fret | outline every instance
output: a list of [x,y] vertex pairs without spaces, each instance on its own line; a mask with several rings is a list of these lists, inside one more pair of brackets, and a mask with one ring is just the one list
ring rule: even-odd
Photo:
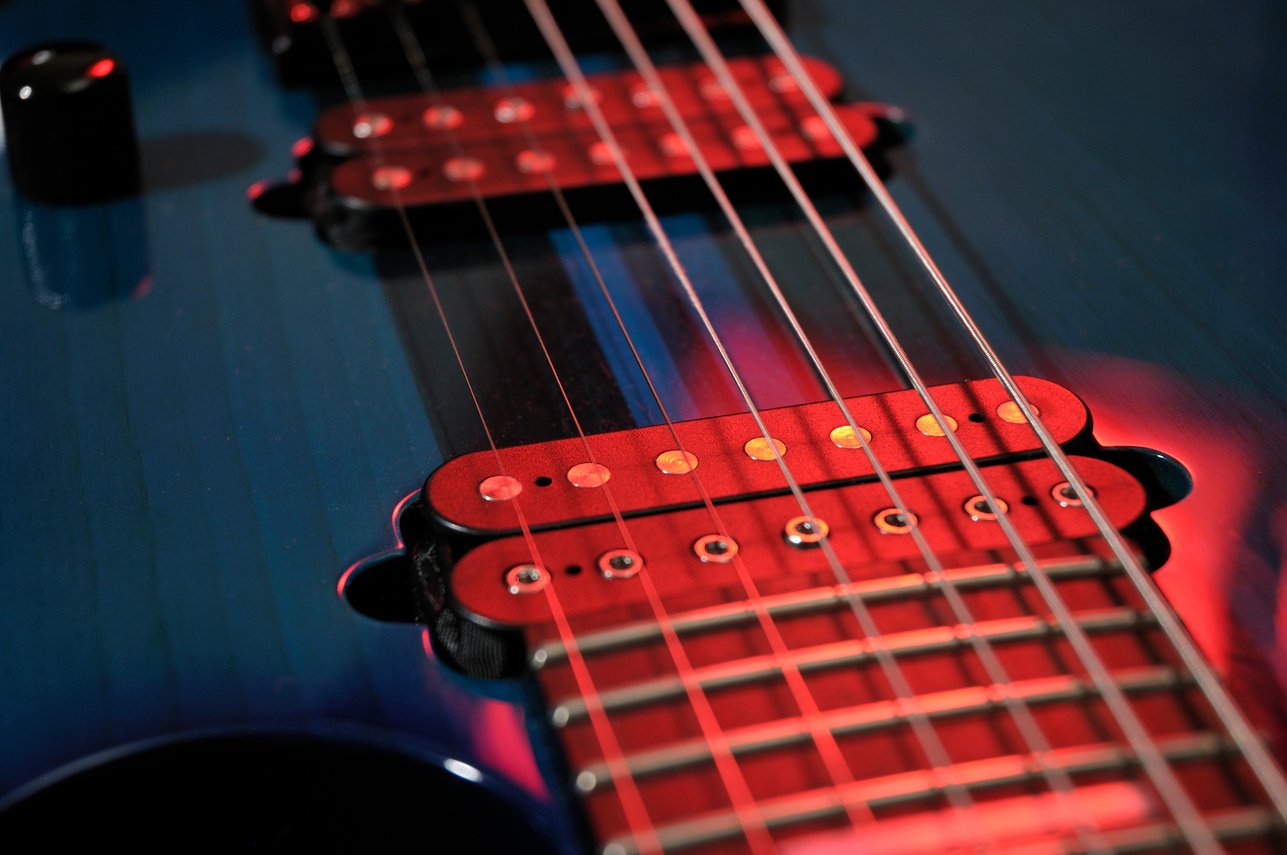
[[[1266,809],[1257,807],[1217,811],[1206,818],[1213,833],[1222,841],[1230,841],[1267,836],[1276,833],[1281,833],[1287,828],[1281,819]],[[1114,852],[1121,853],[1145,852],[1185,845],[1185,840],[1179,828],[1173,823],[1157,823],[1134,828],[1115,830],[1105,834],[1105,841]]]
[[[970,634],[995,643],[1027,640],[1063,634],[1058,624],[1052,617],[1024,616],[979,622],[970,626],[956,625],[885,634],[876,641],[865,639],[841,641],[790,652],[788,662],[805,674],[864,663],[874,658],[878,645],[896,656],[952,650],[967,645]],[[697,680],[704,692],[766,681],[781,673],[781,663],[772,655],[760,655],[696,670]],[[683,695],[686,687],[678,677],[665,677],[631,684],[598,693],[604,709],[611,712],[663,702]],[[1153,624],[1154,616],[1126,607],[1081,613],[1076,621],[1085,632],[1100,633],[1132,629]],[[567,697],[554,704],[549,718],[557,728],[587,716],[587,702],[581,697]]]
[[[1039,785],[1044,776],[1029,755],[1013,755],[963,763],[936,770],[924,770],[856,781],[834,789],[827,788],[759,802],[758,809],[770,831],[843,816],[847,805],[865,804],[873,810],[929,800],[943,795],[936,776],[941,774],[974,793],[1016,784]],[[737,816],[731,811],[722,811],[661,826],[656,831],[664,852],[680,851],[741,836],[742,831]],[[1114,745],[1093,745],[1052,751],[1046,757],[1047,764],[1071,775],[1118,771],[1130,767],[1135,761],[1128,749]],[[1192,734],[1157,740],[1160,751],[1169,762],[1180,763],[1220,758],[1231,750],[1231,742],[1211,734]],[[604,847],[604,851],[628,855],[639,852],[629,838],[617,838]],[[1244,827],[1238,824],[1229,829],[1231,835],[1243,831]]]
[[[934,572],[909,572],[841,585],[834,585],[763,597],[762,602],[769,615],[775,619],[820,612],[845,606],[851,598],[865,603],[886,602],[927,596],[940,589],[943,583]],[[716,606],[673,615],[670,622],[677,633],[683,635],[750,624],[756,620],[755,610],[744,602]],[[655,621],[640,621],[612,629],[583,634],[577,638],[577,649],[584,655],[613,651],[661,639],[661,630]],[[980,590],[1018,584],[1027,579],[1026,570],[1020,566],[998,563],[945,570],[946,579],[962,590]],[[1107,575],[1119,569],[1117,563],[1097,556],[1080,556],[1040,562],[1041,568],[1055,580],[1084,578]],[[560,640],[546,640],[537,645],[531,656],[532,666],[539,668],[565,660],[567,650]]]
[[[1006,696],[1019,698],[1030,704],[1048,704],[1082,699],[1094,695],[1093,686],[1086,681],[1071,676],[1018,681],[1007,686],[999,685],[950,690],[920,695],[915,699],[927,716],[934,719],[978,713],[1001,708]],[[726,732],[730,749],[738,756],[806,744],[813,738],[807,723],[799,719],[788,719]],[[893,727],[906,723],[907,717],[895,701],[880,701],[827,712],[821,718],[821,725],[837,737]],[[690,740],[654,750],[639,752],[625,758],[625,767],[633,778],[674,772],[713,759],[709,746],[704,740]],[[1114,675],[1122,689],[1129,694],[1169,690],[1183,684],[1182,678],[1173,668],[1159,667],[1122,672]],[[575,783],[579,791],[587,795],[613,783],[607,764],[600,762],[585,767],[576,774]]]

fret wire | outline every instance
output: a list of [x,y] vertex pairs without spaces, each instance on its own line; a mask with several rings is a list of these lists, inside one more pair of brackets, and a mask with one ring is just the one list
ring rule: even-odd
[[[548,584],[542,591],[568,653],[569,662],[582,695],[590,705],[589,711],[592,727],[605,759],[619,775],[623,752],[602,705],[597,701],[598,695],[586,664],[580,654],[556,592]],[[500,474],[507,474],[501,454],[464,361],[418,240],[413,229],[398,188],[392,187],[394,206],[399,220],[469,393]],[[329,13],[319,17],[318,24],[348,99],[358,112],[365,111],[367,103],[363,89],[335,21]],[[622,806],[627,825],[644,852],[660,851],[656,830],[636,785],[626,769],[617,780],[622,782]],[[534,565],[544,568],[536,542],[519,501],[516,496],[511,503]],[[387,163],[382,143],[375,138],[372,148],[373,159],[381,166]]]
[[[547,359],[548,357],[548,352],[547,354]],[[588,447],[587,450],[588,452]],[[570,404],[569,405],[570,407]]]
[[[701,741],[691,740],[625,755],[625,762],[635,778],[671,772],[709,760],[710,751]],[[906,720],[893,711],[891,702],[878,701],[829,711],[824,716],[825,726],[838,736],[895,728]],[[751,725],[728,733],[735,755],[770,751],[798,744],[808,738],[802,724],[790,719],[769,724]],[[1018,693],[1030,703],[1047,704],[1082,700],[1095,696],[1093,686],[1075,676],[1033,678],[1012,682],[1001,691]],[[989,687],[975,687],[963,698],[961,688],[923,694],[921,698],[932,718],[948,718],[996,710],[1000,702]],[[1125,690],[1132,693],[1170,691],[1188,683],[1174,668],[1156,666],[1119,672],[1119,681]],[[583,768],[577,776],[579,788],[584,774],[594,783],[612,783],[612,770],[604,763],[596,763]]]
[[867,158],[854,144],[829,103],[809,77],[789,40],[762,0],[741,0],[742,6],[793,77],[883,209],[989,365],[994,376],[1004,385],[1049,456],[1054,460],[1113,551],[1117,554],[1130,581],[1158,616],[1164,633],[1194,678],[1227,732],[1236,743],[1278,814],[1287,820],[1287,780],[1157,587],[1146,569],[1134,556],[1062,450],[928,252]]
[[[545,171],[546,181],[584,259],[594,278],[662,416],[676,448],[686,456],[687,449],[635,343],[560,187],[550,171]],[[773,621],[772,613],[762,605],[763,598],[741,555],[735,554],[730,562],[751,602],[751,608],[776,656],[785,663],[788,656],[787,646]],[[489,67],[504,87],[513,95],[512,85],[481,20],[473,6],[458,1],[457,7]],[[835,784],[852,780],[847,765],[831,733],[814,727],[813,738],[830,776]],[[784,664],[783,673],[797,706],[809,721],[821,713],[807,683],[797,669]],[[694,466],[687,472],[718,535],[726,539],[732,539],[710,494]],[[519,125],[527,145],[539,153],[543,150],[527,119],[520,116]],[[870,815],[859,815],[854,820],[870,820]],[[862,814],[860,807],[854,806],[855,813]]]
[[[1041,776],[1031,770],[1029,755],[1010,756],[958,764],[951,771],[958,784],[970,790],[985,790],[1034,781]],[[854,783],[844,795],[849,799],[860,799],[880,807],[890,807],[931,798],[938,794],[939,787],[917,781],[929,776],[923,770]],[[1136,755],[1118,745],[1104,744],[1056,750],[1053,760],[1069,774],[1091,774],[1128,768],[1139,761]],[[693,819],[664,824],[657,829],[666,851],[681,851],[698,845],[717,842],[730,836],[729,817],[725,814],[710,814]],[[786,827],[836,815],[836,807],[825,803],[818,792],[807,792],[765,801],[764,809],[771,828]],[[1232,742],[1205,733],[1167,737],[1159,741],[1159,749],[1170,762],[1192,763],[1218,759],[1237,750]],[[633,851],[623,844],[622,852]]]
[[[545,0],[524,0],[567,79],[572,85],[582,106],[600,138],[608,148],[622,178],[634,198],[647,225],[728,371],[797,502],[806,517],[814,517],[799,484],[774,444],[763,418],[675,251],[666,232],[641,187],[594,98],[579,65],[551,14]],[[912,729],[932,768],[939,770],[952,764],[944,746],[929,722],[914,709],[914,695],[894,660],[877,644],[877,656],[886,677],[903,703],[911,705]],[[948,783],[943,789],[958,818],[973,808],[972,798],[966,790]],[[850,606],[864,633],[872,639],[879,639],[880,634],[864,606],[852,600]],[[828,540],[824,538],[818,545],[839,580],[850,582],[848,575]]]
[[[405,219],[405,211],[401,210],[401,207],[399,210],[399,214]],[[413,238],[412,244],[414,248],[415,246],[416,248],[416,243]],[[459,354],[457,351],[457,358],[459,362]],[[484,427],[486,431],[486,424],[484,419]],[[420,260],[421,265],[423,266],[423,260]],[[466,380],[468,384],[468,378],[466,375]],[[490,440],[490,431],[488,431],[489,437]],[[461,367],[463,371],[463,362],[461,366]],[[471,385],[471,395],[473,391]],[[475,402],[477,406],[477,399],[475,399]],[[493,450],[495,450],[495,447],[493,443]],[[498,465],[499,463],[499,455],[498,453]],[[526,534],[528,534],[529,538],[530,536],[530,532]],[[426,272],[426,278],[428,278]],[[481,410],[480,412],[480,418],[481,416]],[[436,300],[436,295],[435,297],[435,302]],[[517,509],[517,504],[516,506],[516,511]],[[445,320],[444,318],[444,322],[445,324]],[[503,468],[502,466],[502,470],[503,472]],[[454,342],[453,345],[454,347]],[[538,562],[539,564],[539,559]]]
[[[965,646],[964,636],[970,633],[984,635],[997,642],[1027,641],[1066,633],[1066,628],[1050,618],[1008,618],[979,622],[969,627],[968,633],[961,627],[938,627],[933,630],[914,630],[888,634],[878,643],[870,639],[847,640],[793,651],[792,658],[803,672],[830,670],[879,658],[881,650],[893,657],[948,651]],[[720,689],[767,681],[779,670],[769,656],[757,656],[698,669],[695,676],[707,688]],[[670,677],[662,677],[600,691],[600,702],[608,709],[630,709],[668,700],[683,695],[682,680]],[[1088,632],[1110,633],[1152,625],[1152,615],[1129,608],[1117,608],[1084,613],[1077,620],[1078,627]],[[557,701],[551,714],[552,721],[558,726],[586,717],[587,703],[577,696]],[[913,714],[904,709],[900,714],[913,721]]]
[[[401,212],[399,213],[404,215],[404,211],[398,211]],[[459,355],[457,352],[457,357],[459,360]],[[471,389],[471,395],[472,393],[472,387]],[[481,416],[481,413],[480,414]],[[484,426],[485,428],[485,425]]]
[[[909,513],[891,477],[875,453],[794,312],[745,225],[710,166],[685,121],[678,112],[664,83],[617,0],[596,0],[635,66],[650,88],[673,130],[682,138],[696,167],[739,239],[829,395],[862,448],[894,506],[904,514]],[[1049,740],[1022,700],[1017,698],[1006,701],[1007,711],[1039,765],[1050,748]],[[758,120],[752,121],[740,87],[730,84],[731,76],[724,67],[715,71],[777,166],[779,156]],[[1005,684],[1011,678],[984,638],[972,638],[970,643],[992,682]],[[1059,769],[1050,769],[1047,782],[1065,810],[1074,813],[1079,803],[1070,798],[1074,785]],[[957,621],[972,623],[975,617],[949,579],[941,589]],[[932,570],[942,573],[943,565],[917,526],[910,532],[920,553]],[[1073,822],[1078,838],[1093,851],[1104,852],[1093,826],[1084,816]],[[696,35],[681,15],[681,23],[696,41]],[[710,68],[711,63],[701,45],[697,45]],[[672,2],[672,9],[679,15],[680,9]]]
[[[1070,612],[1057,591],[1035,565],[1035,559],[976,464],[949,427],[945,417],[895,335],[795,175],[782,156],[727,67],[724,57],[693,9],[690,0],[666,0],[683,27],[763,147],[783,181],[855,293],[937,423],[970,478],[996,515],[996,521],[1021,559],[1030,569],[1037,587],[1051,611],[1061,622],[1070,618]],[[1067,627],[1067,639],[1096,683],[1126,740],[1139,755],[1161,798],[1198,852],[1213,853],[1220,851],[1196,806],[1154,744],[1151,737],[1092,646],[1074,623]],[[800,85],[812,85],[806,74]]]
[[[717,768],[735,813],[741,818],[748,844],[754,852],[774,852],[776,848],[764,825],[746,779],[727,746],[717,717],[701,685],[690,678],[693,668],[682,643],[674,632],[663,602],[652,580],[649,568],[645,565],[636,576],[661,630],[670,656],[683,682],[693,712],[705,737],[714,746]],[[597,466],[597,459],[561,378],[485,200],[474,179],[466,178],[474,202],[549,369],[590,463]],[[426,58],[401,4],[396,2],[388,7],[396,34],[420,87],[433,106],[443,106],[441,93],[428,66]],[[599,486],[627,549],[636,555],[641,554],[607,482]],[[454,156],[464,157],[465,151],[453,129],[447,128],[445,134]]]
[[[1213,833],[1221,840],[1235,840],[1264,836],[1276,832],[1281,835],[1285,827],[1282,819],[1266,809],[1253,807],[1220,811],[1211,816],[1210,823]],[[1183,843],[1183,833],[1174,825],[1158,823],[1129,829],[1114,830],[1108,833],[1108,841],[1115,853],[1151,852]]]
[[[766,596],[764,601],[771,614],[788,616],[830,609],[852,595],[873,603],[922,597],[938,589],[940,582],[937,574],[908,572],[854,583],[849,586],[834,586]],[[576,639],[583,654],[602,653],[645,642],[656,637],[655,625],[644,622],[582,634]],[[751,620],[744,606],[734,604],[723,604],[672,616],[674,625],[681,634],[738,625]],[[1009,564],[996,564],[946,570],[946,574],[954,579],[958,588],[984,589],[1018,585],[1027,576],[1021,569]],[[1096,556],[1044,562],[1045,571],[1055,578],[1072,579],[1107,575],[1119,566]],[[563,652],[557,640],[539,643],[532,655],[535,667],[544,667],[562,658]]]

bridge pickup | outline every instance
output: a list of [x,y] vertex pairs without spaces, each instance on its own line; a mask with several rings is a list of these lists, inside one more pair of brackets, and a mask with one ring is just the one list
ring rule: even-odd
[[[302,194],[324,238],[337,245],[356,248],[406,245],[406,236],[396,206],[405,207],[417,240],[427,242],[480,232],[482,224],[474,194],[485,200],[490,215],[505,231],[563,226],[563,214],[553,202],[551,183],[565,195],[578,221],[639,216],[607,144],[599,136],[567,81],[559,79],[520,84],[509,90],[490,87],[461,88],[432,96],[420,92],[334,108],[321,115],[300,164]],[[617,72],[589,77],[588,82],[626,160],[658,210],[673,212],[712,204],[685,141],[672,128],[648,87],[636,72]],[[697,64],[663,69],[664,84],[708,163],[735,195],[754,191],[772,171],[768,156],[706,66]],[[808,178],[839,163],[844,152],[776,58],[742,58],[730,66],[779,151]],[[853,141],[870,150],[889,140],[886,106],[859,102],[836,107]],[[830,98],[840,94],[841,78],[831,66],[810,59],[809,74]]]
[[[647,609],[647,593],[634,574],[651,567],[651,583],[665,602],[683,602],[698,610],[733,601],[740,584],[737,566],[724,556],[736,555],[747,573],[766,591],[836,583],[821,549],[793,544],[789,528],[802,512],[793,497],[778,495],[721,506],[720,516],[730,542],[722,553],[703,552],[702,545],[715,534],[708,510],[698,507],[630,519],[627,530],[638,551],[631,573],[612,572],[611,556],[622,551],[623,530],[613,521],[534,534],[532,545],[521,535],[487,541],[459,558],[450,582],[457,601],[466,613],[507,627],[545,625],[551,620],[548,597],[529,595],[510,579],[516,568],[531,566],[536,553],[569,619],[586,616],[634,614],[630,608]],[[967,506],[978,490],[967,475],[958,469],[899,481],[899,491],[931,551],[952,568],[1014,560],[1010,542],[996,521],[973,519]],[[891,500],[881,483],[862,483],[821,489],[808,494],[811,511],[825,526],[831,547],[857,579],[878,576],[880,567],[921,559],[915,538],[880,526]],[[1045,458],[987,467],[987,478],[1020,536],[1041,560],[1066,560],[1069,545],[1097,534],[1089,514],[1066,505],[1053,489],[1063,480],[1056,465]],[[1146,511],[1145,491],[1129,473],[1099,459],[1077,457],[1074,461],[1114,526],[1124,529]],[[902,575],[905,585],[922,590],[936,582],[921,574]],[[872,590],[871,597],[888,599],[890,592]]]
[[[676,424],[681,450],[668,426],[651,426],[589,437],[592,461],[579,437],[501,450],[502,471],[491,451],[470,454],[448,462],[431,475],[424,488],[425,504],[441,523],[454,530],[474,534],[509,534],[519,530],[514,504],[518,502],[528,525],[537,530],[607,519],[610,514],[604,487],[625,516],[701,505],[701,499],[685,467],[694,464],[704,490],[716,502],[785,492],[783,477],[753,418],[746,413]],[[874,479],[873,467],[833,401],[763,411],[762,416],[793,474],[806,489]],[[847,404],[883,466],[895,475],[960,465],[914,390],[847,399]],[[957,436],[973,459],[987,461],[1028,454],[1040,449],[1036,438],[998,382],[987,380],[934,387],[930,391],[944,413],[955,422]],[[1065,444],[1088,428],[1087,408],[1071,392],[1041,379],[1019,378],[1020,385],[1058,441]]]

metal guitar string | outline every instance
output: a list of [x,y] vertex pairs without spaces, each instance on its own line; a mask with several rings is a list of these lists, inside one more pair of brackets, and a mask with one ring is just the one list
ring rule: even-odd
[[[556,183],[548,173],[546,173],[546,179],[552,189],[560,198],[560,206],[563,207],[564,203]],[[605,290],[605,296],[613,306],[614,314],[617,314],[620,323],[619,315],[615,310],[615,304],[612,303],[611,296],[606,291],[606,286],[602,283],[602,278],[597,276],[597,268],[596,275],[599,281],[601,289]],[[475,25],[478,24],[476,16],[466,7],[462,7],[462,13],[468,19],[472,19]],[[528,143],[536,149],[539,149],[539,143],[530,132],[526,134]],[[575,223],[570,215],[570,211],[565,211],[565,218],[573,228],[577,231],[579,237],[579,229],[576,229]],[[634,350],[633,342],[629,341],[629,334],[622,323],[621,325],[622,331],[626,336],[631,348],[636,354],[636,359],[638,360],[637,351]],[[492,67],[494,71],[498,73],[503,77],[503,71],[500,70],[499,65],[495,60],[493,51]],[[647,371],[640,360],[640,367],[649,383],[650,387],[654,388],[655,395],[655,387],[652,387],[651,379],[647,377]],[[673,424],[670,424],[668,414],[666,417],[672,432],[678,442],[678,434],[674,432]],[[587,254],[587,260],[594,269],[593,260]],[[475,43],[482,42],[475,33]],[[658,404],[662,407],[665,416],[664,405],[658,399]],[[1052,788],[1057,789],[1057,783],[1052,783]],[[478,27],[474,27],[476,32]],[[588,251],[588,248],[582,251]],[[713,514],[713,506],[711,510]],[[523,128],[526,132],[526,127]]]
[[[402,214],[404,217],[404,211],[403,211],[399,209],[399,214]],[[862,433],[858,434],[861,438],[861,434]],[[472,390],[471,388],[471,392],[472,394]],[[480,414],[481,416],[481,413]]]
[[[603,752],[605,763],[619,783],[623,813],[627,824],[646,851],[661,850],[655,826],[650,817],[630,768],[624,761],[624,754],[570,626],[554,586],[546,585],[542,590],[563,644],[578,688],[584,698],[592,729]],[[392,191],[398,217],[472,400],[500,474],[507,474],[501,455],[473,385],[402,201],[400,192],[395,186]],[[319,16],[318,24],[350,103],[358,112],[365,108],[366,99],[348,53],[332,17],[326,14]],[[535,567],[545,568],[533,534],[516,496],[511,503]],[[385,163],[383,146],[375,139],[372,151],[376,162]]]
[[[566,77],[573,86],[579,102],[609,150],[661,251],[670,265],[730,374],[749,413],[755,421],[800,508],[806,517],[816,519],[799,484],[773,443],[769,430],[693,286],[669,239],[596,103],[579,65],[544,0],[524,0]],[[846,601],[871,645],[873,653],[898,697],[898,705],[930,762],[933,774],[952,807],[959,812],[969,812],[973,807],[973,800],[967,789],[955,780],[945,780],[943,768],[953,765],[941,741],[877,629],[864,602],[849,596]],[[837,579],[847,586],[852,582],[828,540],[824,538],[818,544]]]
[[[399,217],[404,221],[404,229],[407,233],[417,257],[417,260],[421,267],[421,271],[430,287],[434,297],[435,305],[449,337],[452,341],[453,347],[457,355],[458,364],[465,376],[468,384],[468,376],[464,369],[463,362],[460,358],[458,350],[455,349],[454,336],[451,335],[450,328],[446,321],[441,305],[437,299],[436,290],[433,286],[432,281],[429,277],[422,255],[411,231],[409,222],[406,221],[405,211],[395,191],[395,199],[400,203],[397,205]],[[572,632],[570,627],[562,617],[562,613],[561,609],[557,609],[557,603],[552,603],[552,612],[554,612],[559,625],[560,634],[563,638],[565,645],[568,645],[570,651],[575,651],[575,643],[571,638]],[[627,778],[630,773],[624,762],[617,763],[609,763],[609,769],[615,781],[619,779],[624,769]],[[530,531],[521,517],[521,509],[520,512],[520,524],[523,526],[525,535],[529,540],[529,546],[533,553],[534,561],[540,566],[544,566],[535,548],[535,544],[531,542],[531,538]],[[593,700],[595,696],[591,687],[591,691],[585,691],[585,685],[589,683],[588,673],[586,673],[583,680],[578,674],[578,682],[582,684],[583,693],[589,700]],[[360,90],[353,92],[350,86],[350,99],[355,105],[361,105],[365,101],[361,97]],[[650,848],[648,845],[649,835],[640,834],[636,829],[634,832],[637,840],[641,841],[642,848]],[[484,427],[488,434],[489,442],[491,441],[491,435],[490,431],[486,426],[486,421],[475,396],[475,406],[479,413],[480,419],[484,422]],[[505,472],[499,453],[493,442],[492,444],[493,452],[496,457],[498,465],[502,474]],[[605,758],[609,757],[613,752],[606,750],[607,746],[605,744]],[[512,268],[506,262],[507,269],[513,278]],[[623,530],[623,535],[629,539],[628,531]],[[708,742],[713,742],[714,740],[708,733]],[[587,453],[593,455],[587,445],[586,449]],[[682,664],[677,661],[677,666],[682,670]],[[661,621],[659,615],[659,625],[664,625],[664,621]],[[607,728],[609,735],[611,734],[610,724]],[[495,234],[493,229],[493,239],[498,240]],[[619,746],[615,753],[620,756]],[[607,741],[600,737],[601,744]],[[533,322],[529,311],[529,322]],[[352,80],[355,85],[356,79],[353,75]],[[558,382],[557,372],[555,371],[556,382]],[[498,246],[502,253],[504,259],[503,249]],[[601,704],[598,704],[601,713],[602,711]],[[548,351],[546,351],[547,359],[549,359]],[[575,421],[575,413],[571,413]],[[693,698],[695,706],[698,702]],[[554,371],[553,365],[551,364],[551,370]],[[582,438],[584,443],[584,435],[582,432]],[[331,23],[328,18],[327,25]],[[617,513],[618,519],[620,521],[619,513]],[[582,671],[584,671],[584,665],[582,664]],[[350,65],[346,61],[344,65]],[[615,743],[615,739],[609,740]],[[655,838],[655,832],[651,836]],[[484,217],[487,212],[483,211]],[[522,299],[521,291],[520,293],[520,299]],[[539,338],[539,329],[537,332]],[[328,26],[328,30],[332,27]],[[580,427],[578,423],[578,431]]]
[[[651,91],[673,130],[682,138],[697,169],[716,200],[807,355],[812,366],[856,438],[892,503],[904,515],[909,511],[890,475],[869,443],[766,262],[697,143],[618,0],[597,0],[600,8]],[[1066,770],[1048,761],[1052,746],[1024,699],[1006,691],[1001,700],[1083,846],[1090,851],[1104,852],[1108,848],[1087,813]],[[958,623],[972,627],[977,621],[919,527],[913,526],[910,533],[920,553],[936,579]],[[1013,682],[989,641],[975,632],[967,638],[993,683],[1003,687]]]
[[[706,742],[711,745],[713,759],[741,828],[754,852],[775,852],[776,848],[759,809],[708,698],[645,564],[636,577],[646,597]],[[510,258],[475,180],[467,177],[471,195],[526,318],[534,334],[590,463],[597,467],[598,462],[530,307]],[[431,106],[442,108],[445,103],[400,2],[387,4],[394,29],[415,77]],[[640,553],[606,480],[599,485],[627,549],[636,555]],[[448,128],[444,134],[455,157],[464,157],[466,153],[454,131]]]
[[853,144],[828,102],[805,72],[800,58],[776,20],[760,0],[741,0],[742,6],[841,145],[847,157],[927,273],[998,379],[1010,394],[1041,443],[1070,485],[1123,567],[1125,573],[1158,620],[1161,627],[1281,816],[1287,817],[1287,780],[1211,668],[1146,570],[1134,556],[1037,413],[915,233],[910,224],[862,152]]
[[[1090,642],[1026,543],[1022,540],[980,469],[964,450],[926,386],[805,191],[746,100],[720,52],[688,0],[667,0],[683,27],[768,154],[777,171],[854,291],[936,421],[966,472],[996,516],[996,520],[1081,661],[1187,841],[1199,852],[1220,852],[1212,832]],[[1006,391],[1021,395],[1012,377]],[[798,68],[786,66],[794,74]]]
[[[565,67],[565,73],[576,82],[578,88],[582,90],[582,102],[588,106],[586,107],[593,105],[593,100],[585,89],[583,81],[575,81],[575,75],[571,74]],[[611,143],[610,134],[605,134],[603,127],[601,127],[602,122],[596,121],[596,126],[600,126],[598,128],[600,134],[607,142]],[[783,471],[789,482],[792,480],[789,471],[779,458],[779,464]],[[702,315],[703,313],[700,304],[700,300],[695,306]],[[802,507],[808,514],[808,508],[807,503],[802,503]],[[747,403],[754,411],[754,405],[748,399]],[[594,119],[594,114],[598,111],[590,109],[589,111]],[[625,176],[628,182],[631,176],[627,174]],[[798,500],[803,501],[803,497],[798,495]],[[683,273],[681,269],[678,272],[682,278]],[[718,337],[715,336],[716,342],[718,346]],[[737,380],[735,371],[731,372],[735,375],[735,380]],[[663,238],[659,238],[659,240],[664,242],[664,236]],[[529,9],[533,5],[529,2]],[[869,634],[874,635],[869,629]],[[547,29],[543,25],[542,29]],[[621,163],[618,168],[622,168]],[[547,34],[547,40],[549,37]],[[644,213],[647,213],[646,209]],[[826,545],[824,541],[824,547]],[[766,437],[767,439],[767,432]]]
[[[797,664],[790,660],[788,647],[740,553],[734,553],[730,563],[734,569],[806,725],[834,785],[840,786],[854,780],[831,729],[820,726],[821,712]],[[688,451],[597,264],[562,190],[551,171],[545,170],[543,174],[559,208],[656,404],[677,449],[686,458]],[[501,87],[510,97],[517,97],[511,82],[485,26],[473,5],[458,0],[457,9],[470,32],[474,43]],[[719,537],[729,540],[731,536],[702,481],[695,466],[687,472]],[[844,805],[854,823],[876,820],[866,803]],[[518,123],[527,146],[541,154],[543,149],[528,120],[520,117]]]

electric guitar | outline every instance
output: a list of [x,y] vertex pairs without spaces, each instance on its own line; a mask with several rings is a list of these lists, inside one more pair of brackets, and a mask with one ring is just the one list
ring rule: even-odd
[[113,841],[164,850],[690,853],[1281,851],[1287,834],[1280,595],[1285,383],[1276,324],[1283,312],[1282,12],[1272,5],[907,4],[730,0],[537,0],[204,4],[0,3],[5,170],[0,180],[0,581],[0,842],[9,853]]

